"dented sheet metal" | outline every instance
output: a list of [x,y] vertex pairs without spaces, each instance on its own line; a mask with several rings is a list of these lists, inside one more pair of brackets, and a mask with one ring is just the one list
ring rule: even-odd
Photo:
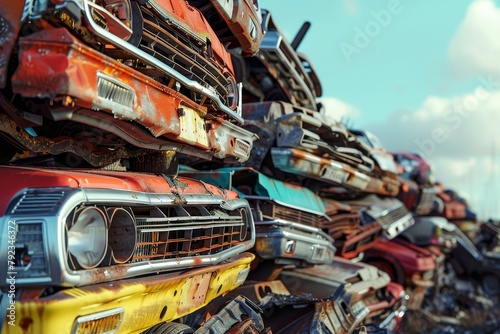
[[324,265],[317,265],[306,268],[300,268],[286,267],[280,274],[280,278],[285,282],[291,282],[294,278],[302,283],[290,288],[292,293],[309,293],[318,298],[324,299],[333,295],[337,288],[344,284],[351,283],[350,291],[358,293],[362,297],[369,294],[372,290],[375,291],[388,285],[391,280],[388,274],[371,265],[360,262],[356,263],[337,256],[332,264]]
[[392,283],[388,274],[371,265],[360,262],[355,263],[340,257],[336,257],[335,262],[329,265],[318,265],[306,268],[286,268],[281,272],[280,277],[284,282],[293,282],[292,293],[298,294],[303,293],[309,293],[318,298],[322,299],[326,299],[335,293],[338,288],[345,284],[349,284],[350,291],[359,295],[361,299],[367,306],[370,311],[364,322],[366,324],[373,324],[377,325],[382,322],[386,325],[398,326],[401,318],[404,314],[406,310],[406,306],[407,296],[402,286],[396,283]]
[[371,248],[381,240],[383,231],[379,223],[374,222],[369,224],[361,226],[352,233],[349,234],[342,237],[337,234],[329,233],[335,240],[335,244],[337,248],[337,254],[348,259],[353,259],[363,252]]
[[23,290],[16,302],[16,326],[10,326],[5,321],[2,333],[14,334],[30,332],[35,333],[51,333],[56,328],[66,333],[96,325],[105,328],[115,329],[117,333],[137,333],[145,330],[161,321],[170,321],[190,313],[209,303],[214,299],[243,284],[242,274],[247,273],[254,256],[249,253],[243,253],[222,264],[199,269],[192,269],[184,272],[156,275],[77,288],[64,289],[50,295],[33,299],[29,290]]
[[362,191],[368,191],[369,186],[377,181],[351,167],[333,160],[320,157],[302,150],[290,148],[272,148],[271,154],[275,167],[283,171],[308,177],[327,183],[344,186]]

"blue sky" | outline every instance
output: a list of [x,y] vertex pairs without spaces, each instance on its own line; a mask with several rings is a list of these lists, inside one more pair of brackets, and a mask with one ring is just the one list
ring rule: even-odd
[[311,27],[298,50],[308,56],[319,75],[323,88],[323,98],[329,112],[338,117],[347,117],[355,127],[370,130],[379,136],[389,150],[420,151],[434,166],[437,179],[469,199],[474,209],[484,218],[492,216],[500,218],[497,202],[500,197],[500,137],[496,128],[500,122],[500,15],[499,0],[459,0],[447,1],[413,0],[316,0],[305,2],[285,0],[260,0],[261,7],[269,10],[287,39],[291,41],[305,20],[311,22]]

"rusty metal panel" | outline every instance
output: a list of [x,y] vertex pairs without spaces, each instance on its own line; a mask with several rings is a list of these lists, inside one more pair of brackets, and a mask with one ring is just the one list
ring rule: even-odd
[[238,287],[242,283],[241,274],[247,273],[254,256],[249,253],[244,253],[222,264],[199,269],[193,269],[182,272],[166,274],[154,275],[108,283],[109,282],[77,288],[63,289],[50,295],[33,298],[28,290],[23,290],[20,298],[16,300],[16,326],[10,326],[5,322],[1,333],[20,333],[24,332],[43,333],[54,332],[55,327],[69,334],[75,325],[75,319],[88,315],[93,315],[112,310],[122,309],[122,319],[117,333],[141,332],[156,324],[165,321],[170,321],[191,313],[215,299]]
[[342,237],[336,234],[332,233],[329,234],[336,239],[335,244],[338,250],[337,254],[345,258],[351,259],[356,257],[361,253],[371,248],[381,240],[382,234],[382,229],[380,225],[374,222],[373,223],[361,226],[352,233],[349,234]]
[[[193,102],[171,88],[163,85],[136,71],[80,43],[64,29],[54,29],[41,32],[22,39],[20,56],[21,64],[12,78],[13,90],[25,96],[54,98],[58,96],[70,96],[75,105],[102,111],[113,115],[118,120],[133,121],[147,128],[153,137],[163,137],[204,150],[212,150],[214,155],[220,159],[230,155],[243,162],[249,157],[255,135],[220,118],[208,121],[206,108]],[[72,114],[55,114],[56,118],[66,117],[71,119]]]
[[320,157],[304,151],[292,148],[288,149],[284,148],[272,148],[271,153],[275,167],[279,169],[290,173],[304,176],[328,183],[344,186],[357,190],[363,191],[368,190],[368,186],[373,189],[372,183],[376,185],[377,181],[351,167],[333,160]]

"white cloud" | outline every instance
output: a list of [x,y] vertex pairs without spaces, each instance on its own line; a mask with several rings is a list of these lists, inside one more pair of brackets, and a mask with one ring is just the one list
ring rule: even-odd
[[323,97],[318,99],[319,103],[320,101],[324,107],[324,114],[328,117],[340,122],[341,121],[351,119],[355,119],[359,117],[360,113],[356,108],[349,104],[333,97]]
[[475,92],[452,98],[430,97],[417,110],[396,112],[390,115],[385,124],[378,124],[371,129],[385,144],[390,149],[396,151],[406,150],[417,151],[430,159],[436,156],[455,157],[467,157],[482,156],[490,154],[493,148],[497,146],[500,152],[500,132],[497,127],[500,122],[500,91],[488,91],[479,87]]
[[500,202],[500,133],[499,129],[500,119],[500,90],[488,90],[484,87],[479,87],[475,91],[459,96],[448,98],[432,96],[427,98],[419,109],[408,111],[398,111],[390,115],[385,123],[375,125],[368,129],[379,137],[389,151],[419,152],[434,166],[435,178],[446,186],[460,193],[468,194],[472,208],[477,211],[481,218],[488,218],[493,215],[500,218],[500,206],[492,202],[492,198],[497,198]]
[[342,3],[344,8],[348,14],[353,15],[357,14],[359,10],[359,5],[357,0],[342,0]]
[[454,75],[459,78],[465,78],[478,75],[492,73],[500,73],[500,63],[497,58],[500,54],[500,8],[498,8],[493,0],[475,0],[469,5],[464,19],[452,40],[449,47],[449,56],[452,70]]

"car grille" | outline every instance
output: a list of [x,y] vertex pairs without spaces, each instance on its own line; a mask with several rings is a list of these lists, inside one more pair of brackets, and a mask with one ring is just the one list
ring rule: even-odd
[[[125,241],[108,241],[111,253],[119,252],[126,253],[125,248],[133,249],[132,256],[119,257],[121,261],[114,259],[109,260],[105,258],[97,267],[104,267],[115,264],[128,262],[133,265],[151,261],[157,261],[189,259],[200,256],[209,256],[217,254],[249,241],[252,239],[251,226],[253,222],[247,208],[242,208],[233,210],[223,209],[217,205],[184,206],[176,205],[163,207],[144,207],[140,206],[124,208],[130,213],[135,223],[135,230],[136,238],[135,245],[127,246]],[[69,267],[73,270],[83,269],[70,254],[68,260]],[[117,208],[107,207],[97,207],[103,212],[109,212]],[[71,219],[67,220],[67,229],[71,230]],[[82,210],[81,206],[74,210]],[[129,230],[129,234],[134,232]]]
[[144,51],[158,59],[190,79],[211,87],[216,91],[220,98],[227,106],[231,108],[235,106],[236,87],[231,80],[220,73],[217,67],[199,55],[203,53],[198,45],[200,41],[191,40],[178,32],[164,20],[159,19],[155,14],[141,6],[144,25],[144,32],[140,47]]
[[262,201],[260,204],[260,208],[265,218],[272,219],[281,219],[286,221],[295,222],[311,226],[318,228],[324,228],[329,225],[329,221],[324,217],[300,210],[294,209],[287,207],[274,204],[276,203]]
[[402,204],[401,206],[385,215],[381,215],[381,216],[377,218],[377,220],[383,227],[387,227],[393,223],[405,217],[409,213],[407,209]]
[[159,259],[178,258],[193,256],[214,254],[238,244],[246,239],[248,224],[240,215],[236,216],[231,216],[224,213],[219,213],[215,219],[212,215],[204,216],[172,217],[158,218],[136,217],[138,236],[137,247],[132,258],[134,262]]

